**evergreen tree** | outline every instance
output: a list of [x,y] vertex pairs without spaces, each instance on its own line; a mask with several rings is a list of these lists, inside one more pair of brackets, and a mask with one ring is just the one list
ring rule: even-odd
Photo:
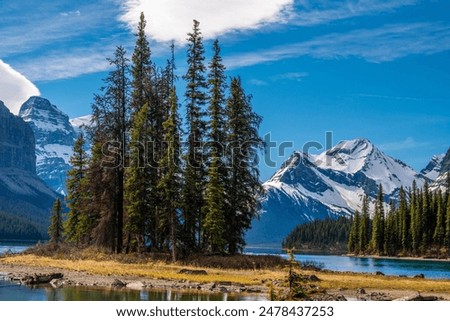
[[140,252],[144,249],[146,231],[146,227],[150,218],[145,215],[149,213],[148,192],[148,180],[146,168],[146,150],[145,142],[148,135],[148,118],[149,108],[147,103],[135,113],[131,127],[131,135],[130,148],[131,152],[129,165],[125,171],[126,176],[125,187],[125,193],[127,216],[127,222],[124,229],[128,232],[127,251],[131,241],[131,248]]
[[101,146],[102,158],[98,160],[103,171],[101,176],[103,185],[101,199],[102,208],[98,224],[95,229],[96,241],[97,245],[110,248],[118,253],[122,252],[123,240],[124,214],[124,167],[127,161],[126,154],[128,146],[128,136],[130,111],[129,106],[129,81],[128,77],[129,71],[128,59],[125,57],[126,53],[123,47],[117,47],[113,59],[109,59],[112,69],[105,80],[105,85],[102,89],[102,94],[95,97],[95,102],[93,106],[93,121],[95,125],[93,141]]
[[184,157],[185,165],[184,176],[185,180],[182,192],[182,201],[184,244],[186,252],[194,249],[200,250],[203,244],[202,223],[203,219],[202,212],[205,203],[204,194],[206,178],[206,174],[204,148],[204,135],[206,128],[206,124],[204,120],[205,113],[203,109],[207,102],[207,82],[205,76],[206,68],[204,64],[204,51],[203,43],[198,21],[194,20],[193,31],[188,34],[188,46],[187,57],[188,69],[183,78],[187,84],[185,95],[186,99],[186,117],[188,134],[187,141],[187,151]]
[[228,162],[230,169],[230,177],[228,185],[228,197],[229,207],[225,218],[227,229],[226,233],[229,253],[235,253],[243,249],[245,244],[244,237],[245,231],[250,228],[252,219],[258,215],[260,208],[260,198],[263,193],[263,189],[259,180],[259,172],[257,168],[257,150],[262,147],[262,141],[258,134],[261,117],[252,111],[251,101],[251,97],[246,95],[243,89],[239,78],[232,78],[230,88],[230,95],[226,107],[228,123],[227,154]]
[[357,254],[358,253],[359,241],[358,239],[360,226],[360,216],[359,211],[356,211],[352,220],[352,223],[349,235],[348,246],[348,252],[353,253]]
[[410,208],[411,226],[410,226],[412,241],[412,249],[415,254],[417,254],[419,247],[422,233],[421,232],[420,216],[419,199],[417,187],[414,180],[411,192],[410,201]]
[[382,186],[380,183],[378,191],[378,195],[375,204],[375,212],[373,220],[371,246],[371,250],[378,254],[382,254],[384,247],[384,239],[385,219],[384,214],[383,197],[383,193]]
[[426,181],[422,193],[422,203],[420,221],[421,226],[422,234],[421,246],[422,252],[427,248],[427,245],[431,243],[431,239],[433,235],[434,231],[431,212],[431,198],[429,190],[429,186]]
[[437,222],[433,237],[434,241],[434,242],[439,248],[444,244],[445,232],[445,214],[444,207],[441,190],[439,190],[436,197],[437,205],[436,213],[437,217]]
[[169,235],[171,247],[171,253],[173,262],[177,259],[179,243],[180,221],[179,217],[180,195],[182,185],[181,176],[181,122],[178,113],[178,103],[175,88],[173,87],[170,101],[171,105],[170,113],[168,118],[164,123],[164,140],[166,144],[164,157],[160,159],[160,167],[163,172],[161,179],[158,185],[162,207],[162,211],[166,214],[166,218],[169,228]]
[[361,220],[360,224],[358,242],[359,240],[358,248],[358,252],[362,253],[366,251],[369,244],[369,242],[371,238],[371,223],[369,211],[369,202],[368,197],[364,194],[362,205],[362,209]]
[[50,237],[50,242],[58,245],[59,244],[63,241],[63,232],[64,232],[63,228],[62,205],[61,201],[58,197],[53,205],[51,219],[50,217],[51,222],[49,228],[48,233]]
[[88,159],[87,155],[84,149],[85,141],[83,133],[81,133],[75,142],[72,155],[69,161],[72,167],[67,173],[67,179],[66,183],[67,187],[67,205],[69,209],[68,218],[64,226],[64,233],[67,241],[74,242],[78,245],[86,233],[87,232],[83,223],[86,219],[84,216],[88,215],[85,210],[86,194],[86,187],[87,181],[85,175],[87,167]]
[[225,187],[228,177],[227,166],[223,163],[224,159],[226,132],[224,103],[225,101],[225,89],[226,85],[224,72],[225,68],[222,62],[218,40],[213,43],[214,54],[209,67],[210,71],[208,80],[210,91],[209,95],[210,99],[208,108],[209,124],[208,146],[209,148],[208,154],[209,158],[208,181],[206,187],[204,228],[206,241],[212,252],[224,252],[226,243],[224,234],[226,229],[225,224],[226,198]]
[[399,225],[400,239],[403,253],[406,253],[408,249],[410,241],[409,230],[410,221],[409,219],[407,202],[405,190],[402,185],[399,194],[399,206],[398,211],[399,221]]
[[[445,238],[445,242],[448,248],[450,249],[450,198],[447,198],[446,215],[446,227]],[[449,176],[450,178],[450,175],[448,175]]]
[[132,87],[131,102],[130,106],[133,114],[137,113],[147,102],[148,105],[152,90],[151,80],[152,81],[153,68],[151,60],[151,52],[148,40],[145,33],[146,21],[143,13],[141,13],[136,36],[136,41],[132,58],[132,68],[131,73],[132,77],[131,86]]
[[397,252],[399,243],[398,238],[399,233],[397,224],[397,215],[394,202],[392,199],[390,202],[390,208],[389,213],[385,222],[384,243],[384,252],[388,255],[395,255]]

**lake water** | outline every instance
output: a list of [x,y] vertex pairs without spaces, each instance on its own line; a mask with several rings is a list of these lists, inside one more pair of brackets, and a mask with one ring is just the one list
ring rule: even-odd
[[19,253],[24,251],[31,246],[35,244],[36,243],[22,242],[7,242],[1,241],[0,244],[0,255],[7,253]]
[[15,283],[6,280],[6,275],[0,275],[0,301],[222,301],[263,300],[263,297],[254,295],[243,295],[223,293],[207,293],[198,291],[194,291],[150,290],[144,290],[138,291],[134,290],[84,287],[64,287],[56,289],[50,286],[43,286],[35,287],[25,286]]
[[[306,254],[295,254],[295,259],[300,262],[313,261],[322,264],[324,269],[336,271],[343,271],[358,272],[373,273],[378,271],[388,275],[398,276],[403,275],[411,277],[422,273],[426,278],[437,279],[450,279],[450,261],[417,260],[413,259],[379,258],[354,257],[334,255]],[[286,258],[288,256],[279,249],[273,249],[247,248],[246,253],[259,255],[266,254],[273,254],[280,255]]]

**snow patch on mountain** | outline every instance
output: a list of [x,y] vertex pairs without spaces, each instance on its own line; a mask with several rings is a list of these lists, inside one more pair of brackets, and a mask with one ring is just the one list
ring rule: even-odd
[[296,225],[317,219],[323,219],[327,217],[350,216],[357,210],[361,210],[361,204],[364,195],[368,195],[370,199],[375,199],[380,183],[383,188],[385,205],[392,199],[396,200],[401,186],[410,187],[415,180],[418,187],[422,187],[426,181],[430,182],[431,180],[400,161],[388,156],[378,149],[368,139],[355,139],[341,142],[332,148],[318,155],[313,155],[300,152],[295,152],[269,180],[263,184],[266,194],[263,204],[263,210],[259,220],[254,220],[246,238],[249,244],[270,244],[279,246],[282,240]]

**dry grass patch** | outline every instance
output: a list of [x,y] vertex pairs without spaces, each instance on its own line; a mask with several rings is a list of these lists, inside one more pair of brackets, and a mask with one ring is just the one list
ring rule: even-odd
[[430,291],[446,293],[450,293],[450,280],[443,280],[421,279],[387,276],[379,276],[366,274],[348,273],[318,272],[317,276],[321,279],[320,286],[326,289],[337,289],[341,288],[346,289],[356,289],[361,288],[393,290],[410,290],[424,292],[430,292]]
[[48,257],[43,257],[30,254],[6,257],[0,260],[4,263],[40,267],[49,267],[84,272],[101,275],[131,276],[153,279],[182,280],[188,280],[194,282],[208,283],[211,282],[227,282],[241,283],[247,285],[252,285],[261,284],[263,280],[272,280],[275,278],[282,277],[284,271],[258,270],[239,270],[211,268],[206,268],[207,275],[187,275],[178,273],[182,268],[193,269],[190,265],[171,264],[157,261],[138,264],[134,263],[124,263],[108,260],[78,260],[60,259]]

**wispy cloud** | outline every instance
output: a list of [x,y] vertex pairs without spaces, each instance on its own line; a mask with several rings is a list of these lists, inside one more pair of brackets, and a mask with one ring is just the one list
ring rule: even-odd
[[38,88],[30,81],[25,77],[9,65],[0,60],[0,98],[10,110],[13,113],[17,115],[22,104],[31,96],[41,95]]
[[357,17],[375,15],[380,13],[392,11],[401,7],[417,4],[421,0],[392,0],[388,1],[384,0],[351,0],[343,1],[321,0],[297,0],[297,4],[295,12],[290,16],[289,24],[301,26],[313,26],[328,23],[334,21],[347,19]]
[[57,53],[48,55],[48,56],[36,58],[31,61],[25,61],[17,63],[17,69],[23,72],[31,81],[48,81],[60,79],[67,79],[86,74],[103,71],[107,70],[110,66],[106,58],[112,56],[114,48],[110,48],[109,50],[100,51],[90,50],[75,50],[69,53]]
[[306,73],[307,72],[288,72],[286,73],[278,74],[272,77],[272,80],[275,81],[290,80],[297,81],[301,81],[310,74]]
[[365,29],[355,30],[345,33],[334,33],[318,37],[312,40],[279,46],[263,50],[228,57],[224,59],[229,68],[236,68],[297,57],[306,56],[322,59],[334,59],[354,57],[360,58],[373,63],[392,61],[409,55],[420,54],[428,55],[450,50],[450,25],[442,23],[412,23],[410,24],[393,24],[373,29]]
[[283,81],[294,81],[299,82],[309,75],[308,73],[304,72],[287,72],[285,73],[277,74],[270,77],[269,76],[267,80],[257,79],[259,78],[253,78],[249,80],[249,83],[256,86],[266,86],[270,84],[268,83]]
[[404,150],[413,149],[430,146],[430,142],[423,142],[417,141],[413,138],[411,137],[407,137],[407,138],[401,141],[389,142],[382,144],[378,145],[380,149],[386,152],[399,151]]
[[192,20],[195,19],[201,22],[202,35],[207,39],[215,38],[219,35],[233,31],[257,29],[265,25],[274,23],[279,24],[288,22],[294,0],[225,0],[210,0],[206,1],[188,0],[169,0],[161,1],[127,0],[123,6],[124,10],[121,20],[126,22],[134,31],[138,21],[140,13],[144,12],[148,21],[148,33],[155,41],[166,42],[174,40],[179,43],[184,43],[186,39],[186,32],[192,29]]

